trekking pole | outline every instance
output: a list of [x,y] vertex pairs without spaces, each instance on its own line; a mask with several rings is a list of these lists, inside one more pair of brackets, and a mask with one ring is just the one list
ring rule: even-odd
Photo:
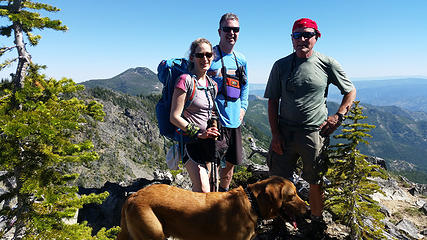
[[212,162],[211,167],[211,175],[212,173],[211,182],[211,190],[212,192],[216,192],[218,191],[217,186],[217,164],[214,160],[214,162]]

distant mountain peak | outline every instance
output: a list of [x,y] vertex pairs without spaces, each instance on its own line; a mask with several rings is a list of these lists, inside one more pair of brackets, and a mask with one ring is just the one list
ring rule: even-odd
[[148,95],[154,93],[160,93],[162,85],[158,79],[156,74],[148,68],[144,67],[137,67],[133,68],[130,68],[114,77],[109,79],[96,80],[92,80],[81,83],[89,88],[100,87],[114,90],[132,95]]
[[157,75],[154,72],[149,69],[145,67],[137,67],[133,68],[130,68],[116,76],[116,77],[120,77],[124,75],[132,74],[136,74],[144,76],[148,76]]

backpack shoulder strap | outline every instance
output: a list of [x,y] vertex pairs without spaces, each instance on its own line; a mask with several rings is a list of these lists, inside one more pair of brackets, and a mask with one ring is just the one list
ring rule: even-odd
[[216,97],[218,92],[218,88],[217,84],[211,77],[207,76],[208,85],[208,89],[213,99],[214,101]]
[[[218,50],[220,55],[222,66],[225,67],[224,63],[223,58],[222,52],[218,44]],[[237,62],[237,57],[234,51],[231,53],[233,53],[235,60],[237,68],[239,67],[238,60]]]
[[193,101],[194,97],[196,93],[196,80],[192,75],[192,80],[194,81],[191,81],[191,86],[192,92],[189,99],[191,101]]
[[237,68],[238,70],[239,66],[238,61],[237,62],[237,57],[234,51],[233,50],[233,55],[234,55]]
[[190,83],[190,88],[191,90],[192,88],[191,93],[185,103],[184,108],[184,109],[188,107],[193,103],[195,95],[196,95],[196,83],[197,85],[195,77],[192,75],[190,75],[190,76],[192,80]]
[[228,102],[226,96],[227,96],[226,79],[227,77],[226,68],[224,64],[223,58],[222,51],[219,45],[217,45],[218,47],[218,51],[220,55],[222,66],[221,70],[222,78],[222,82],[221,91],[222,95],[225,97],[225,101],[224,103],[226,108],[228,104]]

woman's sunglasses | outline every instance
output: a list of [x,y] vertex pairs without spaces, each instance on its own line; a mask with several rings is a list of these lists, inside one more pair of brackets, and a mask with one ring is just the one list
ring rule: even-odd
[[203,53],[194,53],[194,56],[197,58],[202,58],[206,56],[207,58],[211,58],[213,56],[212,52],[207,52]]
[[297,39],[301,39],[299,38],[303,37],[307,39],[311,38],[312,37],[317,35],[316,32],[294,32],[291,34],[292,38]]

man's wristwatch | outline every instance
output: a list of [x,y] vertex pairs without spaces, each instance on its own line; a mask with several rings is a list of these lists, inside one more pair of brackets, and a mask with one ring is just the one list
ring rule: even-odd
[[337,112],[336,115],[338,116],[338,120],[339,122],[343,122],[345,119],[345,118],[344,114]]

